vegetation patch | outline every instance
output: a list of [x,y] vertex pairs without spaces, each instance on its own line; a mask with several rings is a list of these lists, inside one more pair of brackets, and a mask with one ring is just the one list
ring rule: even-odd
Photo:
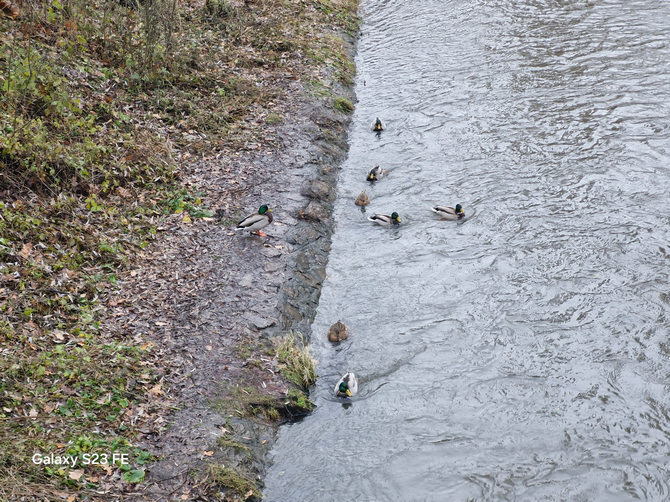
[[216,464],[210,464],[208,468],[209,478],[214,485],[224,488],[229,491],[245,500],[247,500],[253,497],[260,499],[260,492],[256,484],[252,481],[253,477],[251,474],[242,472],[232,468]]
[[344,113],[349,113],[354,112],[355,108],[351,101],[345,98],[341,97],[336,97],[334,101],[334,108]]
[[[314,82],[314,87],[331,94],[329,81],[316,68],[332,65],[340,82],[351,82],[354,69],[333,29],[358,30],[355,0],[257,0],[251,1],[207,0],[203,2],[82,0],[34,2],[4,1],[9,17],[0,17],[0,499],[49,498],[57,490],[120,493],[144,479],[144,465],[152,456],[136,446],[141,435],[160,433],[171,410],[163,380],[170,372],[167,361],[161,361],[153,345],[114,322],[111,297],[136,270],[139,259],[161,241],[161,231],[215,215],[207,206],[207,194],[196,186],[182,185],[182,164],[201,157],[223,155],[260,144],[276,146],[271,127],[283,120],[273,107],[283,92],[278,74]],[[270,402],[256,391],[240,389],[238,411],[277,421],[299,408],[307,410],[308,398],[293,389],[286,400]],[[124,454],[129,460],[87,465],[71,468],[37,465],[30,458],[38,452],[75,456]],[[302,356],[286,347],[280,357],[283,374],[305,390],[316,377]],[[257,488],[239,485],[242,495]]]
[[280,363],[279,369],[287,380],[294,383],[300,388],[307,391],[311,385],[316,382],[317,376],[315,368],[316,362],[311,355],[309,348],[300,332],[295,334],[291,331],[286,336],[274,339],[277,356]]

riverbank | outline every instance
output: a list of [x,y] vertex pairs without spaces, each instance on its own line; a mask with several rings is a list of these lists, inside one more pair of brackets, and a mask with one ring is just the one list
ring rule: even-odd
[[[353,38],[357,28],[356,3],[320,0],[309,2],[210,2],[160,14],[165,44],[158,43],[141,16],[159,14],[94,4],[109,25],[101,30],[76,3],[47,12],[18,8],[3,20],[3,112],[0,244],[0,292],[2,371],[0,437],[2,475],[0,497],[30,500],[168,500],[249,500],[260,495],[268,451],[279,423],[304,413],[310,407],[272,339],[295,329],[307,336],[319,299],[332,229],[330,219],[338,166],[347,149],[346,134],[351,102]],[[125,454],[129,462],[68,466],[36,464],[29,459],[35,452],[65,456]],[[266,229],[268,237],[241,235],[233,230],[235,223],[264,203],[273,208],[276,223]]]

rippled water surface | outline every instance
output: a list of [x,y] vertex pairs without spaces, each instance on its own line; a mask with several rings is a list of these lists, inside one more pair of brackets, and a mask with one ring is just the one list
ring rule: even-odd
[[[356,109],[349,158],[342,170],[335,216],[337,228],[312,341],[320,378],[311,395],[319,408],[302,422],[282,428],[264,493],[268,501],[464,501],[468,500],[577,501],[670,500],[670,284],[670,2],[663,0],[614,1],[540,0],[362,0],[363,34],[359,43]],[[331,396],[334,383],[347,369],[358,373],[362,387],[349,406]],[[462,204],[468,216],[462,223],[438,221],[429,206]],[[352,328],[350,338],[335,348],[326,340],[325,330],[339,318]],[[367,214],[397,211],[404,223],[399,229],[378,228],[366,219]],[[371,188],[364,180],[366,171],[379,163],[389,175]],[[364,215],[352,201],[366,187],[372,201]],[[379,138],[369,130],[369,123],[379,114],[389,127]]]

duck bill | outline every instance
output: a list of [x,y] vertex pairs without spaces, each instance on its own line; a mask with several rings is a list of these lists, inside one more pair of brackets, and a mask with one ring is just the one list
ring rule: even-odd
[[346,392],[347,396],[349,397],[353,396],[352,395],[350,391],[350,390],[347,389]]

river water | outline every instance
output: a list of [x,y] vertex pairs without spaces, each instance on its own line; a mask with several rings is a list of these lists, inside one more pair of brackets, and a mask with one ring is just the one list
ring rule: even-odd
[[[320,377],[311,394],[318,408],[303,421],[281,428],[265,490],[267,501],[587,501],[670,500],[670,284],[670,2],[663,0],[362,0],[363,24],[357,59],[357,107],[351,132],[351,150],[340,177],[333,247],[311,342]],[[360,376],[360,392],[347,402],[331,395],[336,381],[348,369]],[[429,206],[462,204],[468,217],[460,222],[439,221]],[[404,224],[396,230],[375,226],[365,218],[375,212],[398,212]],[[326,329],[340,318],[352,329],[349,339],[335,347],[326,340]],[[388,170],[388,175],[372,187],[365,180],[366,171],[377,164]],[[352,200],[365,187],[372,201],[364,215]],[[368,129],[376,115],[384,119],[389,128],[378,137]]]

